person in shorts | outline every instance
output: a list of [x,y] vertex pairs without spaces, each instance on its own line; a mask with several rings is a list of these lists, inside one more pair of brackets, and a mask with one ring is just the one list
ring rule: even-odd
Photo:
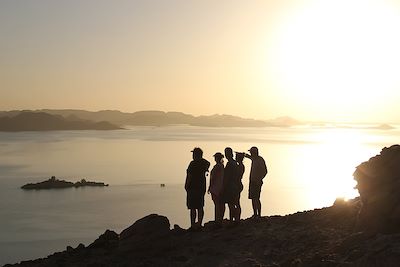
[[185,189],[187,193],[187,207],[190,211],[191,229],[201,227],[204,215],[204,197],[206,190],[206,175],[208,171],[210,164],[208,161],[203,158],[203,152],[200,148],[196,147],[191,151],[193,154],[193,159],[188,166],[185,184]]
[[252,201],[253,213],[253,217],[256,218],[261,217],[261,205],[260,196],[261,190],[263,183],[263,179],[266,175],[268,171],[267,172],[267,167],[265,161],[259,154],[257,147],[254,146],[249,149],[250,155],[246,154],[244,156],[252,160],[249,181],[249,197]]

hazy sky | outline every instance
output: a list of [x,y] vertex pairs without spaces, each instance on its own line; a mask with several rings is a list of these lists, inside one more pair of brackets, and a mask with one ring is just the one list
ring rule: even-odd
[[52,108],[77,108],[90,110],[117,109],[128,112],[153,109],[168,111],[181,111],[197,115],[204,114],[224,113],[257,118],[270,118],[286,115],[301,119],[319,120],[399,122],[400,101],[400,1],[377,0],[289,1],[193,1],[155,0],[133,1],[71,0],[5,0],[0,2],[0,110]]

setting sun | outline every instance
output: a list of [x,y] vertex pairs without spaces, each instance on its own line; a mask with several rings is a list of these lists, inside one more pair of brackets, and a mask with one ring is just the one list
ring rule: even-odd
[[277,84],[289,97],[303,104],[317,109],[329,116],[336,113],[342,120],[359,108],[364,113],[366,106],[388,103],[388,95],[396,95],[400,84],[400,78],[398,74],[400,70],[400,37],[397,33],[400,26],[400,12],[386,1],[359,1],[314,1],[293,10],[280,24],[276,34],[276,41],[275,60],[269,63],[274,64]]

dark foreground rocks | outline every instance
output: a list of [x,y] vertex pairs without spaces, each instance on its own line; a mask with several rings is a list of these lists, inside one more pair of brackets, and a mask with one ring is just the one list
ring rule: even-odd
[[258,219],[247,219],[236,225],[225,222],[223,227],[217,227],[210,221],[199,231],[194,232],[183,229],[176,225],[171,231],[167,217],[152,214],[139,220],[119,234],[108,230],[89,246],[80,245],[76,248],[68,247],[65,251],[56,253],[44,259],[23,262],[19,264],[8,266],[83,266],[91,267],[99,266],[243,266],[397,266],[400,261],[400,235],[390,235],[380,234],[368,235],[361,232],[354,232],[354,228],[361,203],[358,199],[346,202],[337,201],[332,207],[282,216],[263,217]]
[[354,177],[357,182],[357,187],[363,204],[359,216],[359,220],[358,224],[359,230],[371,232],[396,233],[400,232],[400,145],[394,145],[390,147],[382,149],[380,154],[359,165],[354,173]]

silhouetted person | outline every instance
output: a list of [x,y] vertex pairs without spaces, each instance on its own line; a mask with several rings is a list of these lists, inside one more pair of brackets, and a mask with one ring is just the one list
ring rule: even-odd
[[243,175],[245,171],[245,167],[243,163],[243,161],[245,154],[243,153],[236,152],[236,161],[238,165],[238,169],[237,182],[238,183],[239,191],[237,195],[238,199],[237,200],[237,209],[236,211],[237,221],[240,221],[241,215],[240,196],[240,195],[243,190],[243,185],[242,181]]
[[212,199],[214,203],[215,207],[215,222],[220,225],[222,224],[223,219],[223,215],[222,211],[224,206],[224,203],[222,197],[224,170],[223,160],[224,156],[219,152],[217,152],[214,156],[215,161],[216,163],[211,171],[210,176],[210,183],[208,191],[208,193],[211,193]]
[[228,146],[225,150],[225,156],[227,160],[227,163],[224,169],[223,200],[224,198],[223,213],[225,210],[225,203],[227,203],[229,208],[229,215],[230,221],[236,220],[237,216],[238,196],[239,190],[237,180],[238,182],[238,166],[236,162],[233,157],[233,150]]
[[[201,227],[204,214],[204,197],[206,190],[206,172],[208,171],[210,164],[207,160],[203,159],[203,151],[197,147],[192,150],[193,154],[193,159],[190,163],[187,169],[187,173],[185,185],[185,189],[187,192],[187,206],[190,210],[191,228]],[[196,216],[198,220],[196,223]]]
[[252,201],[253,213],[254,213],[253,217],[261,217],[261,203],[260,198],[261,188],[263,183],[263,179],[267,173],[267,169],[266,164],[263,158],[259,155],[258,148],[253,146],[249,151],[251,155],[245,154],[246,157],[252,160],[249,181],[249,197]]

